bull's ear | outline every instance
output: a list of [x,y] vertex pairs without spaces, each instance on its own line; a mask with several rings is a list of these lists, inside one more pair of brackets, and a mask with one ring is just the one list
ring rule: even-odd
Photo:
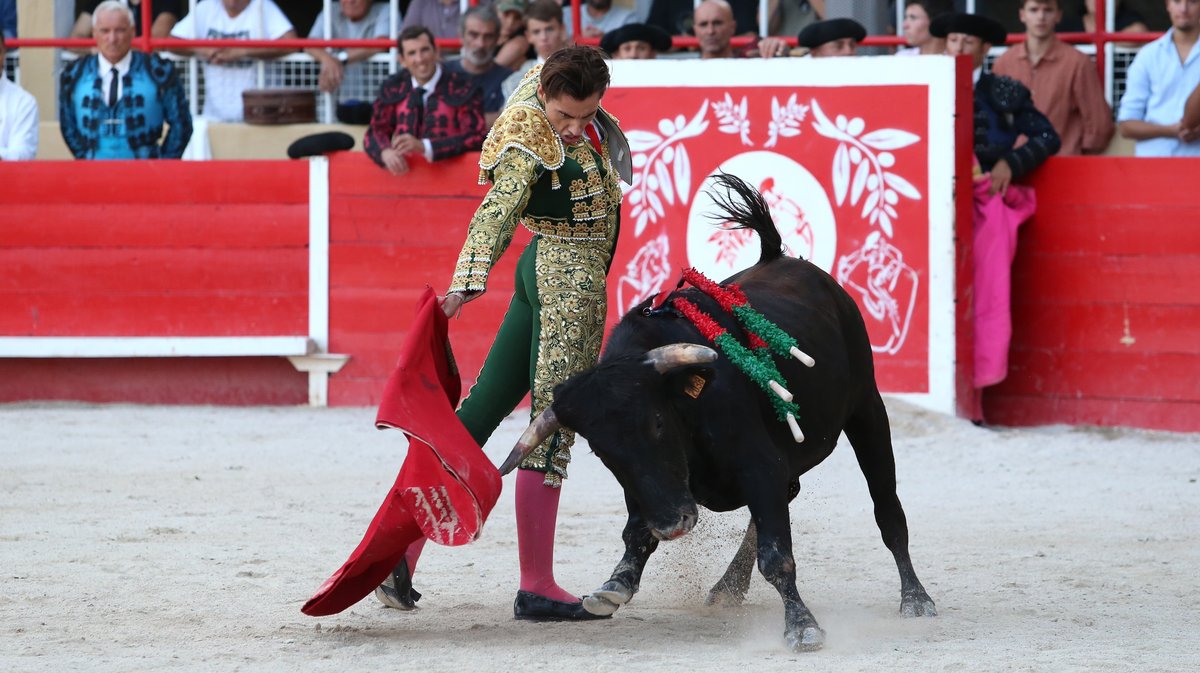
[[692,366],[675,370],[666,376],[668,389],[674,395],[691,399],[697,399],[708,390],[715,376],[715,372],[712,368],[700,366]]

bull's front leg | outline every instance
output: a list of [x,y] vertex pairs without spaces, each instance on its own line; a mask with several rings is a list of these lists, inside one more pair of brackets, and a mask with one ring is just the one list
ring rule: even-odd
[[622,535],[625,546],[623,557],[614,569],[610,579],[599,588],[583,599],[584,608],[589,612],[596,615],[611,615],[622,605],[630,601],[640,586],[640,580],[649,556],[657,549],[658,541],[651,533],[635,504],[627,499],[628,519]]
[[786,502],[782,500],[779,504],[756,511],[752,505],[753,520],[758,530],[758,567],[764,578],[776,588],[783,601],[785,613],[785,641],[790,649],[797,652],[821,649],[825,640],[825,633],[811,612],[800,598],[796,585],[796,566],[792,551],[790,524]]

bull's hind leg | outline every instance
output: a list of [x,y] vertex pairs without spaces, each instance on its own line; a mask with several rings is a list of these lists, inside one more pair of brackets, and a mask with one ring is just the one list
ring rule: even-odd
[[721,579],[712,587],[705,601],[705,605],[736,606],[741,604],[748,590],[756,558],[757,530],[752,519],[748,526],[742,543]]
[[917,577],[910,558],[908,531],[905,514],[897,494],[895,462],[886,409],[878,393],[874,393],[870,401],[857,411],[844,428],[847,437],[852,445],[861,470],[865,477],[874,506],[874,515],[884,543],[892,553],[898,568],[901,584],[900,613],[906,617],[937,615],[935,605]]
[[657,549],[658,541],[651,533],[635,504],[627,498],[628,519],[622,535],[626,550],[621,560],[614,569],[610,579],[599,588],[583,598],[583,607],[589,612],[596,615],[611,615],[622,605],[630,601],[640,586],[640,580],[649,556]]

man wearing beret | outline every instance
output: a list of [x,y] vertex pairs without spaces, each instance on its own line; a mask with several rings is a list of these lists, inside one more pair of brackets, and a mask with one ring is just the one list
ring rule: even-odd
[[[1018,227],[1033,214],[1037,198],[1030,187],[1011,184],[1012,180],[1028,174],[1060,149],[1060,138],[1047,118],[1034,106],[1030,91],[1014,79],[982,73],[982,67],[990,46],[1006,42],[1006,30],[996,21],[976,15],[955,13],[938,16],[929,27],[932,35],[945,38],[948,55],[970,55],[974,69],[974,154],[983,173],[974,180],[973,281],[974,335],[974,385],[978,390],[975,408],[969,413],[973,421],[983,425],[983,390],[1006,378],[1011,333],[1011,269],[1015,254]],[[1019,135],[1028,139],[1021,147],[1016,146]]]
[[[1004,45],[1007,36],[1005,30],[998,22],[983,16],[961,13],[939,15],[932,23],[930,29],[933,36],[946,38],[947,54],[971,56],[974,68],[975,93],[974,100],[975,153],[983,171],[992,173],[992,193],[1003,193],[1014,178],[1024,177],[1060,149],[1060,138],[1047,118],[1034,106],[1030,90],[1014,79],[982,73],[982,67],[989,49],[994,45]],[[1028,140],[1023,146],[1015,147],[1018,137],[1024,135]]]
[[642,23],[630,23],[605,34],[601,41],[601,48],[616,60],[655,59],[659,53],[669,51],[672,45],[671,37],[663,30],[655,26]]
[[[804,27],[800,32],[798,38],[799,47],[808,48],[808,54],[813,57],[853,56],[857,53],[858,43],[865,38],[867,32],[864,26],[851,18],[834,18],[815,22]],[[791,55],[791,49],[781,37],[768,37],[759,42],[759,54],[766,59]]]

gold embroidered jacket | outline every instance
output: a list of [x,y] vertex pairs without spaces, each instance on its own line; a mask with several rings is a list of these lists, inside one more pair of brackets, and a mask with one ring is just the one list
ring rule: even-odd
[[[602,141],[603,155],[598,161],[586,138],[572,146],[566,146],[551,125],[537,96],[539,66],[527,75],[486,138],[480,155],[481,185],[489,181],[493,184],[473,217],[448,291],[485,291],[489,271],[510,243],[518,222],[547,239],[583,242],[605,246],[611,253],[617,233],[621,195],[617,175],[610,161],[607,138]],[[598,113],[609,117],[605,127],[618,133],[616,120],[602,108]]]

